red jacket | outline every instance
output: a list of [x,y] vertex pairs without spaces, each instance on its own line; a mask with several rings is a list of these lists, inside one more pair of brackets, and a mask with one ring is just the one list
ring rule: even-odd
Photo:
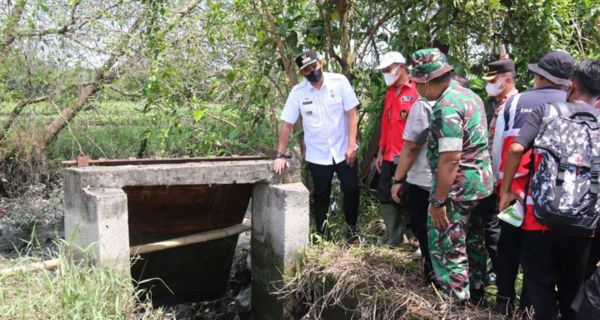
[[395,156],[400,155],[404,141],[402,137],[408,116],[413,103],[417,101],[419,97],[414,83],[411,81],[401,87],[399,94],[396,93],[398,88],[391,86],[388,91],[385,98],[381,127],[381,135],[379,143],[380,148],[385,148],[383,159],[387,161],[393,161]]

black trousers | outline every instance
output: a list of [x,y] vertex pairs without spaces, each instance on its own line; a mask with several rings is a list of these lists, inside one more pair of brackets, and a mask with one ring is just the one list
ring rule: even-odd
[[[499,223],[501,230],[498,245],[498,250],[496,270],[496,280],[498,300],[504,299],[512,302],[516,299],[515,284],[519,268],[521,256],[523,236],[523,231],[519,228],[511,225],[501,220]],[[522,305],[527,301],[523,301],[525,295],[525,289],[524,287],[521,295]]]
[[392,177],[395,174],[396,166],[393,162],[383,160],[381,170],[378,182],[378,193],[380,204],[395,204],[391,196]]
[[497,207],[498,198],[496,194],[493,194],[482,200],[478,206],[474,210],[474,214],[481,215],[484,229],[484,243],[492,265],[492,271],[496,273],[496,269],[498,262],[498,244],[500,236],[500,225],[499,223]]
[[600,230],[596,232],[595,236],[592,240],[592,241],[586,274],[586,279],[590,278],[594,273],[595,272],[597,272],[596,264],[600,261]]
[[576,320],[596,320],[600,319],[600,268],[596,268],[595,271],[588,280],[587,280],[582,289],[582,298],[579,307],[578,314]]
[[418,241],[424,261],[424,275],[428,280],[433,271],[431,260],[429,252],[427,232],[427,220],[429,201],[430,192],[418,186],[406,182],[403,186],[403,199],[405,207],[409,216],[411,230]]
[[355,226],[357,222],[358,217],[359,199],[360,195],[358,179],[358,168],[357,164],[351,167],[347,165],[345,161],[340,163],[329,165],[321,165],[307,162],[313,181],[313,190],[312,194],[313,202],[313,210],[315,217],[316,226],[318,232],[323,233],[323,229],[330,203],[332,179],[335,171],[341,184],[341,189],[343,192],[343,207],[345,216],[345,220],[348,225]]
[[533,308],[536,320],[550,320],[559,319],[559,311],[561,320],[570,320],[576,318],[576,312],[571,306],[578,293],[580,287],[583,283],[592,239],[571,236],[549,231],[545,232],[537,231],[523,231],[522,265],[524,273],[524,285],[527,291],[528,300]]

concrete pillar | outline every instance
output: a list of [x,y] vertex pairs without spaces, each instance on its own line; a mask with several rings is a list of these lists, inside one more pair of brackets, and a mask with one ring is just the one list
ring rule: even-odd
[[73,185],[65,190],[65,202],[66,206],[65,219],[65,238],[71,242],[73,248],[81,253],[85,251],[88,257],[103,266],[120,269],[126,274],[130,274],[129,252],[128,211],[126,192],[119,188],[85,188],[81,189]]
[[287,278],[300,251],[308,245],[309,237],[309,192],[301,182],[287,184],[271,185],[261,183],[254,187],[252,202],[252,271],[254,280],[252,286],[252,312],[258,319],[273,320],[289,319],[289,315],[287,314],[284,301],[279,300],[273,294]]

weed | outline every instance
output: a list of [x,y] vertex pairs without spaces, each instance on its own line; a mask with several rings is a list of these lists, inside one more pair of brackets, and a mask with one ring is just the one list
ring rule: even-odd
[[426,285],[417,263],[411,260],[409,250],[391,249],[378,246],[366,245],[347,247],[340,247],[327,243],[318,247],[313,247],[307,250],[295,276],[279,293],[280,297],[286,299],[295,299],[298,305],[306,306],[302,313],[303,319],[407,319],[502,319],[492,314],[491,310],[460,305],[444,298],[432,286]]
[[124,275],[118,270],[97,267],[83,261],[77,261],[65,251],[66,245],[61,243],[58,250],[50,253],[46,252],[28,253],[29,256],[0,262],[0,268],[22,266],[41,260],[49,256],[58,258],[61,266],[55,271],[44,270],[33,272],[19,272],[9,275],[0,276],[0,313],[3,319],[156,319],[162,319],[162,310],[154,310],[147,299],[139,299],[144,296],[142,292],[136,292],[130,278]]

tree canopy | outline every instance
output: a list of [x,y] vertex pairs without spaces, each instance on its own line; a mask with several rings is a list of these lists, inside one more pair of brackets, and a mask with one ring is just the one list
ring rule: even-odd
[[[0,162],[4,168],[12,163],[42,158],[59,133],[82,111],[101,101],[122,100],[139,102],[139,112],[151,117],[158,125],[149,128],[139,137],[141,148],[135,156],[151,156],[143,146],[149,137],[158,137],[162,155],[169,154],[177,131],[186,128],[192,137],[188,148],[176,154],[200,155],[254,154],[275,147],[279,113],[291,87],[300,80],[293,62],[294,56],[307,48],[322,52],[327,70],[343,73],[352,81],[362,103],[360,113],[363,144],[367,144],[374,128],[385,90],[381,76],[372,70],[382,53],[395,49],[406,56],[422,47],[436,46],[446,52],[458,72],[470,79],[475,90],[481,90],[484,84],[480,77],[487,62],[496,59],[500,47],[505,46],[517,65],[519,86],[523,88],[529,84],[526,63],[535,61],[550,49],[566,49],[577,59],[600,56],[600,2],[596,0],[450,0],[442,1],[420,0],[304,0],[286,1],[264,0],[105,0],[7,0],[0,5],[0,98],[7,107],[6,116],[0,119]],[[49,111],[50,117],[37,118],[34,111],[42,103]]]

